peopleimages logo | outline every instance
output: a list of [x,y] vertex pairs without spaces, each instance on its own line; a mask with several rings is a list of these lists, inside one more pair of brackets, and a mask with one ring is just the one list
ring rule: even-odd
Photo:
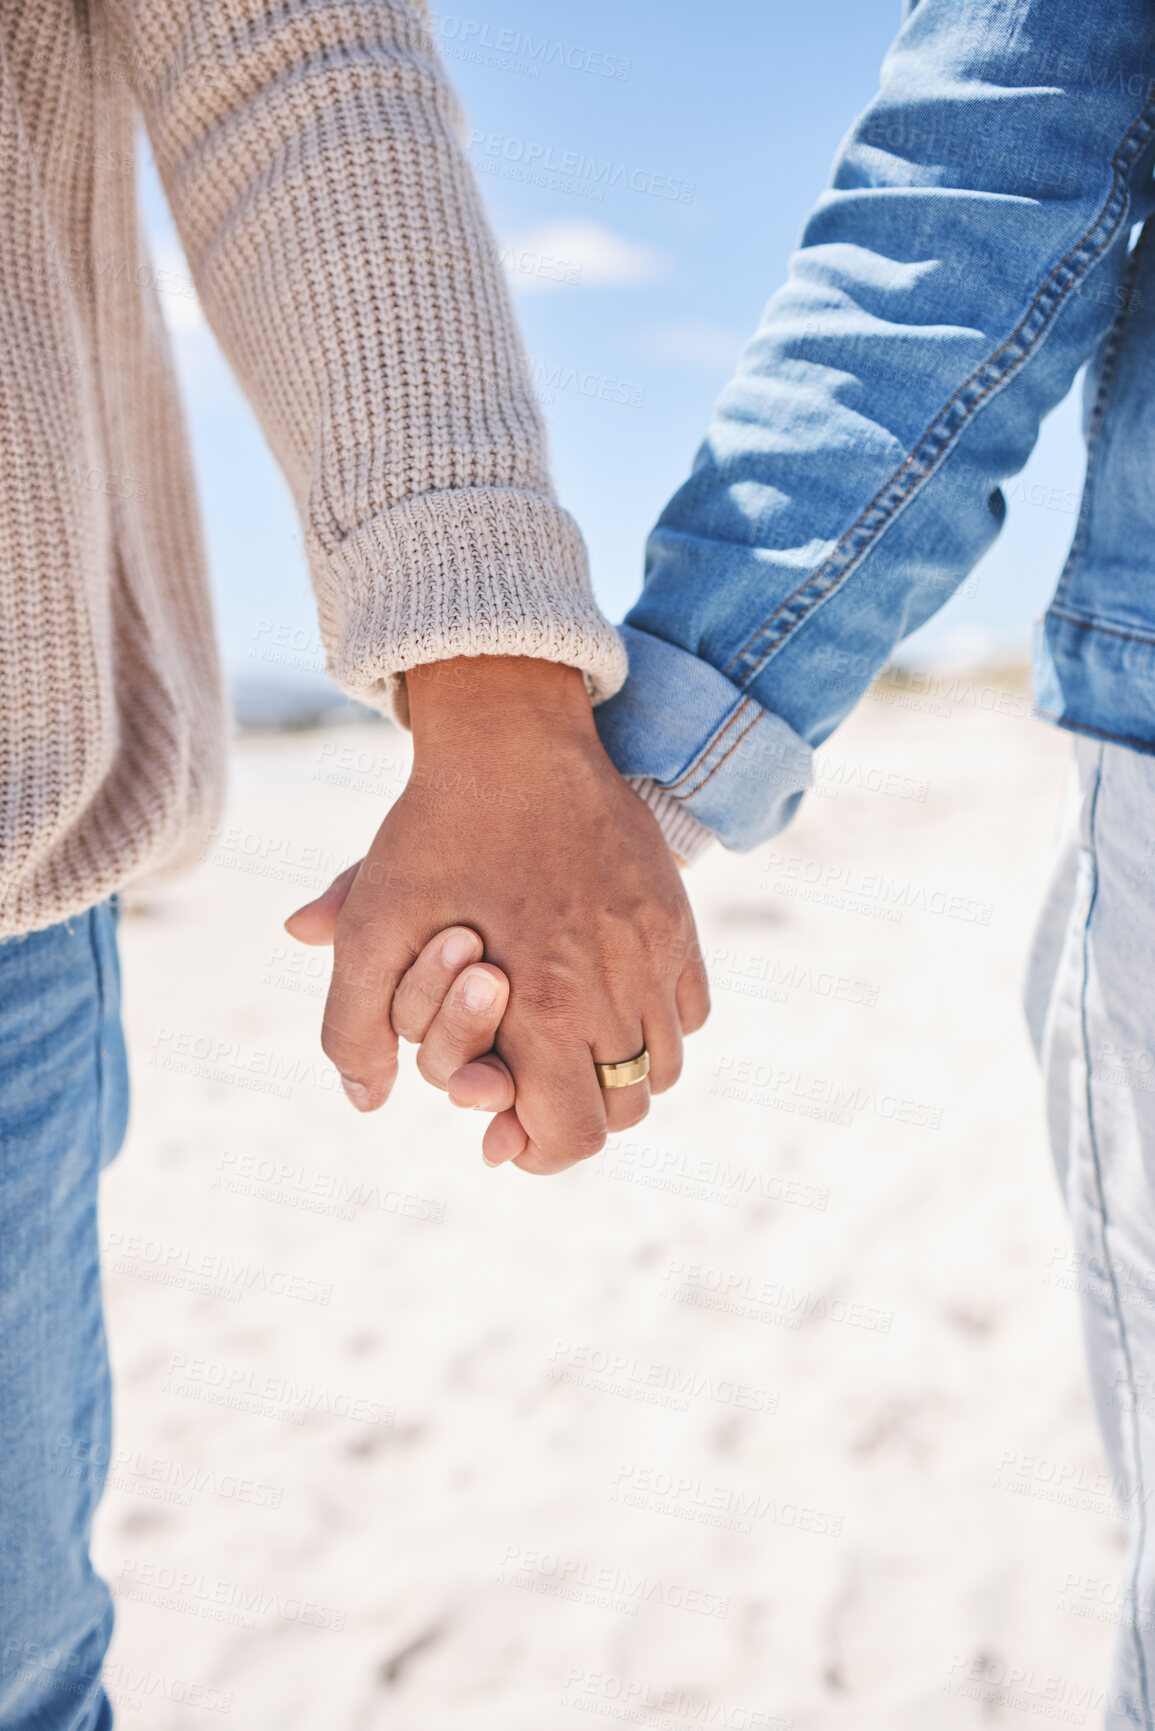
[[794,1287],[788,1282],[767,1279],[741,1271],[670,1259],[660,1292],[661,1296],[706,1309],[716,1310],[794,1330],[817,1318],[872,1332],[890,1334],[895,1313],[879,1306]]
[[667,1609],[724,1620],[731,1609],[731,1599],[686,1583],[643,1574],[633,1575],[628,1568],[616,1563],[600,1564],[593,1560],[518,1544],[508,1544],[496,1578],[499,1583],[632,1616],[638,1615],[644,1605],[655,1604]]
[[260,1620],[273,1619],[334,1631],[344,1630],[347,1611],[268,1587],[210,1575],[193,1568],[133,1557],[124,1557],[114,1580],[114,1596],[152,1604],[250,1628],[256,1628]]
[[815,1536],[838,1538],[843,1528],[844,1515],[732,1485],[706,1482],[694,1475],[680,1475],[647,1465],[624,1462],[616,1470],[610,1501],[662,1515],[750,1535],[756,1523],[764,1521]]
[[774,849],[766,857],[762,887],[797,899],[864,913],[898,922],[908,910],[959,920],[964,924],[990,925],[994,905],[945,886],[892,877],[884,872],[865,872],[854,866],[810,859]]
[[568,1674],[561,1706],[637,1724],[660,1725],[663,1731],[688,1731],[692,1728],[711,1728],[715,1731],[791,1731],[794,1721],[772,1713],[735,1702],[709,1698],[691,1689],[649,1682],[574,1665]]
[[993,1709],[1008,1708],[1057,1723],[1079,1726],[1089,1724],[1092,1713],[1100,1724],[1105,1709],[1111,1717],[1118,1715],[1119,1722],[1140,1723],[1135,1702],[1122,1694],[1110,1698],[1099,1685],[1040,1670],[1032,1663],[1017,1663],[984,1653],[972,1657],[956,1654],[944,1678],[944,1691],[981,1702],[987,1717]]
[[171,1355],[161,1392],[300,1424],[310,1414],[388,1429],[395,1428],[396,1411],[373,1398],[312,1383],[299,1383],[290,1377],[176,1352]]
[[683,203],[692,203],[696,192],[696,183],[623,162],[595,157],[579,150],[563,150],[543,141],[530,141],[475,127],[469,134],[469,147],[475,168],[545,185],[555,184],[561,190],[583,189],[585,195],[600,201],[613,188]]
[[528,76],[537,77],[546,66],[622,81],[629,78],[632,67],[630,59],[543,36],[537,39],[528,32],[449,14],[430,13],[430,21],[442,54],[454,58],[477,59],[491,63],[502,57],[522,63]]
[[682,1411],[688,1410],[692,1401],[701,1400],[771,1416],[777,1411],[779,1396],[766,1389],[711,1372],[698,1371],[655,1360],[641,1359],[627,1352],[567,1341],[556,1343],[548,1373],[551,1379]]
[[855,1115],[867,1115],[920,1128],[940,1129],[944,1108],[910,1098],[829,1077],[812,1076],[788,1066],[777,1066],[756,1060],[725,1056],[716,1062],[710,1093],[784,1109],[796,1106],[811,1107],[836,1113],[838,1122],[849,1124]]
[[205,1250],[139,1234],[127,1234],[115,1230],[104,1234],[103,1248],[110,1267],[121,1273],[139,1273],[160,1283],[193,1290],[210,1291],[216,1296],[238,1299],[246,1292],[255,1291],[328,1306],[333,1292],[333,1285],[292,1271],[270,1267],[247,1258],[238,1261],[227,1251]]

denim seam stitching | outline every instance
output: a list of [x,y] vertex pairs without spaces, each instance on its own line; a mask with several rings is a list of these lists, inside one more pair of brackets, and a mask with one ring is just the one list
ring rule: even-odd
[[689,765],[677,779],[669,785],[671,789],[682,785],[707,758],[711,750],[723,737],[753,700],[743,696],[710,737],[706,745],[700,749]]
[[[669,784],[667,791],[680,787],[702,766],[710,754],[721,742],[747,708],[751,707],[753,700],[749,698],[743,698],[724,723],[720,726],[686,769],[673,783]],[[753,722],[749,723],[738,736],[740,741],[759,718],[756,714]]]
[[1090,526],[1092,488],[1097,474],[1102,432],[1110,397],[1118,376],[1118,364],[1133,305],[1131,290],[1137,277],[1147,235],[1146,224],[1140,239],[1127,263],[1124,282],[1127,293],[1122,309],[1113,322],[1107,337],[1095,400],[1088,418],[1085,439],[1087,458],[1080,511],[1072,544],[1058,581],[1049,611],[1063,604],[1071,584],[1076,564],[1082,556]]
[[[681,794],[672,794],[675,799],[687,800],[693,797],[704,788],[727,760],[738,748],[742,742],[767,714],[760,707],[755,715],[730,746],[694,787]],[[690,772],[680,780],[685,780]]]
[[87,919],[89,940],[92,953],[97,990],[97,1016],[95,1036],[95,1062],[97,1086],[97,1133],[101,1157],[104,1153],[106,1093],[105,1056],[103,1037],[107,1012],[107,998],[105,972],[96,930],[97,908],[88,910]]
[[[739,649],[725,668],[727,674],[753,653],[755,644],[784,616],[784,621],[764,653],[743,677],[743,686],[756,678],[776,650],[820,602],[828,598],[853,572],[895,516],[930,475],[989,396],[1012,377],[1032,355],[1066,300],[1072,286],[1097,262],[1117,232],[1130,200],[1122,168],[1129,167],[1151,131],[1152,97],[1131,124],[1112,157],[1112,185],[1103,206],[1090,228],[1049,274],[1017,326],[994,353],[960,386],[920,437],[914,449],[843,536],[822,567],[812,574]],[[1002,368],[968,405],[964,400],[984,374],[1006,355]],[[1036,314],[1040,314],[1033,335],[1023,336]],[[1107,223],[1101,241],[1091,246],[1093,236]],[[1089,254],[1076,266],[1072,262],[1090,246]],[[952,426],[948,418],[956,407],[960,410]],[[855,538],[862,530],[862,540],[856,547]],[[1057,286],[1065,272],[1067,281]],[[1050,305],[1041,311],[1049,295]],[[869,522],[877,510],[877,522]]]
[[1133,1363],[1116,1273],[1108,1243],[1108,1217],[1093,1107],[1091,1053],[1087,1014],[1087,1003],[1090,963],[1090,928],[1098,897],[1099,870],[1096,846],[1096,824],[1103,772],[1101,751],[1088,819],[1088,849],[1092,870],[1092,880],[1082,937],[1082,972],[1079,1007],[1085,1081],[1085,1103],[1088,1137],[1098,1205],[1103,1261],[1109,1276],[1112,1301],[1131,1401],[1131,1443],[1133,1452],[1137,1511],[1136,1555],[1132,1579],[1132,1604],[1130,1629],[1137,1662],[1145,1727],[1153,1731],[1145,1657],[1139,1632],[1138,1613],[1139,1578],[1146,1534],[1141,1443]]
[[1077,736],[1088,736],[1112,743],[1122,744],[1148,755],[1155,755],[1155,746],[1150,739],[1144,740],[1122,733],[1117,733],[1080,723],[1076,723],[1036,703],[1033,710],[1037,717]]
[[1155,647],[1155,635],[1143,633],[1139,631],[1126,629],[1121,626],[1105,623],[1078,614],[1075,610],[1052,604],[1048,609],[1048,614],[1087,632],[1097,632],[1127,641]]

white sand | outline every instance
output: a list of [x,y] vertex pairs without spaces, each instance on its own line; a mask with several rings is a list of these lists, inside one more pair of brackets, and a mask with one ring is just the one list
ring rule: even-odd
[[[279,920],[365,847],[404,763],[402,736],[385,726],[252,739],[240,746],[229,823],[240,842],[124,922],[124,953],[136,1093],[131,1141],[107,1179],[104,1220],[110,1329],[119,1395],[118,1454],[96,1548],[121,1602],[111,1675],[123,1726],[182,1731],[224,1716],[247,1731],[563,1731],[599,1720],[655,1727],[850,1727],[860,1731],[1098,1722],[1123,1549],[1083,1384],[1067,1234],[1041,1131],[1038,1082],[1017,1006],[1018,977],[1058,820],[1068,742],[1028,719],[1018,696],[1003,717],[974,707],[868,702],[827,751],[825,789],[787,836],[744,859],[717,853],[691,874],[703,941],[717,950],[713,1020],[691,1044],[685,1079],[612,1154],[553,1182],[481,1166],[478,1118],[453,1113],[411,1068],[383,1115],[361,1121],[335,1091],[318,1047],[322,958],[288,944]],[[866,912],[781,893],[828,869]],[[346,750],[380,761],[348,787],[324,779]],[[878,917],[897,890],[900,919]]]

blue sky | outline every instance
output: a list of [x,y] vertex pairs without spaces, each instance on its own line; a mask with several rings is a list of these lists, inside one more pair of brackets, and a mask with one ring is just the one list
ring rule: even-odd
[[[528,347],[545,400],[557,486],[589,542],[596,590],[611,616],[619,618],[640,586],[644,538],[659,509],[687,472],[719,388],[784,268],[810,204],[823,187],[841,136],[875,89],[878,66],[900,19],[899,0],[717,0],[710,4],[549,0],[480,0],[461,12],[436,11],[436,36],[465,106],[480,183],[507,260]],[[312,601],[287,490],[191,296],[178,290],[161,294],[174,337],[191,426],[226,664],[235,672],[267,669],[262,650],[276,640],[294,647],[297,666],[319,666]],[[1028,472],[1011,487],[1009,524],[995,550],[913,646],[924,658],[983,642],[994,650],[1019,648],[1051,589],[1071,534],[1081,466],[1077,405],[1069,400],[1048,423]],[[158,265],[180,270],[179,250],[155,175],[146,161],[142,188],[150,240]],[[610,184],[596,200],[572,164],[590,158],[628,170],[632,186]],[[518,178],[525,160],[553,166],[548,188]]]

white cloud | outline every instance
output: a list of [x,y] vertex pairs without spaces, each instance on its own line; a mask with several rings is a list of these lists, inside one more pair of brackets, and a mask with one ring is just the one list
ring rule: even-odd
[[660,281],[670,274],[673,263],[665,253],[619,234],[596,222],[579,219],[563,219],[540,226],[525,235],[499,245],[499,254],[512,286],[527,293],[567,286],[596,287],[632,286]]
[[709,320],[690,319],[662,324],[652,328],[645,341],[646,351],[657,361],[725,374],[733,370],[746,338]]

